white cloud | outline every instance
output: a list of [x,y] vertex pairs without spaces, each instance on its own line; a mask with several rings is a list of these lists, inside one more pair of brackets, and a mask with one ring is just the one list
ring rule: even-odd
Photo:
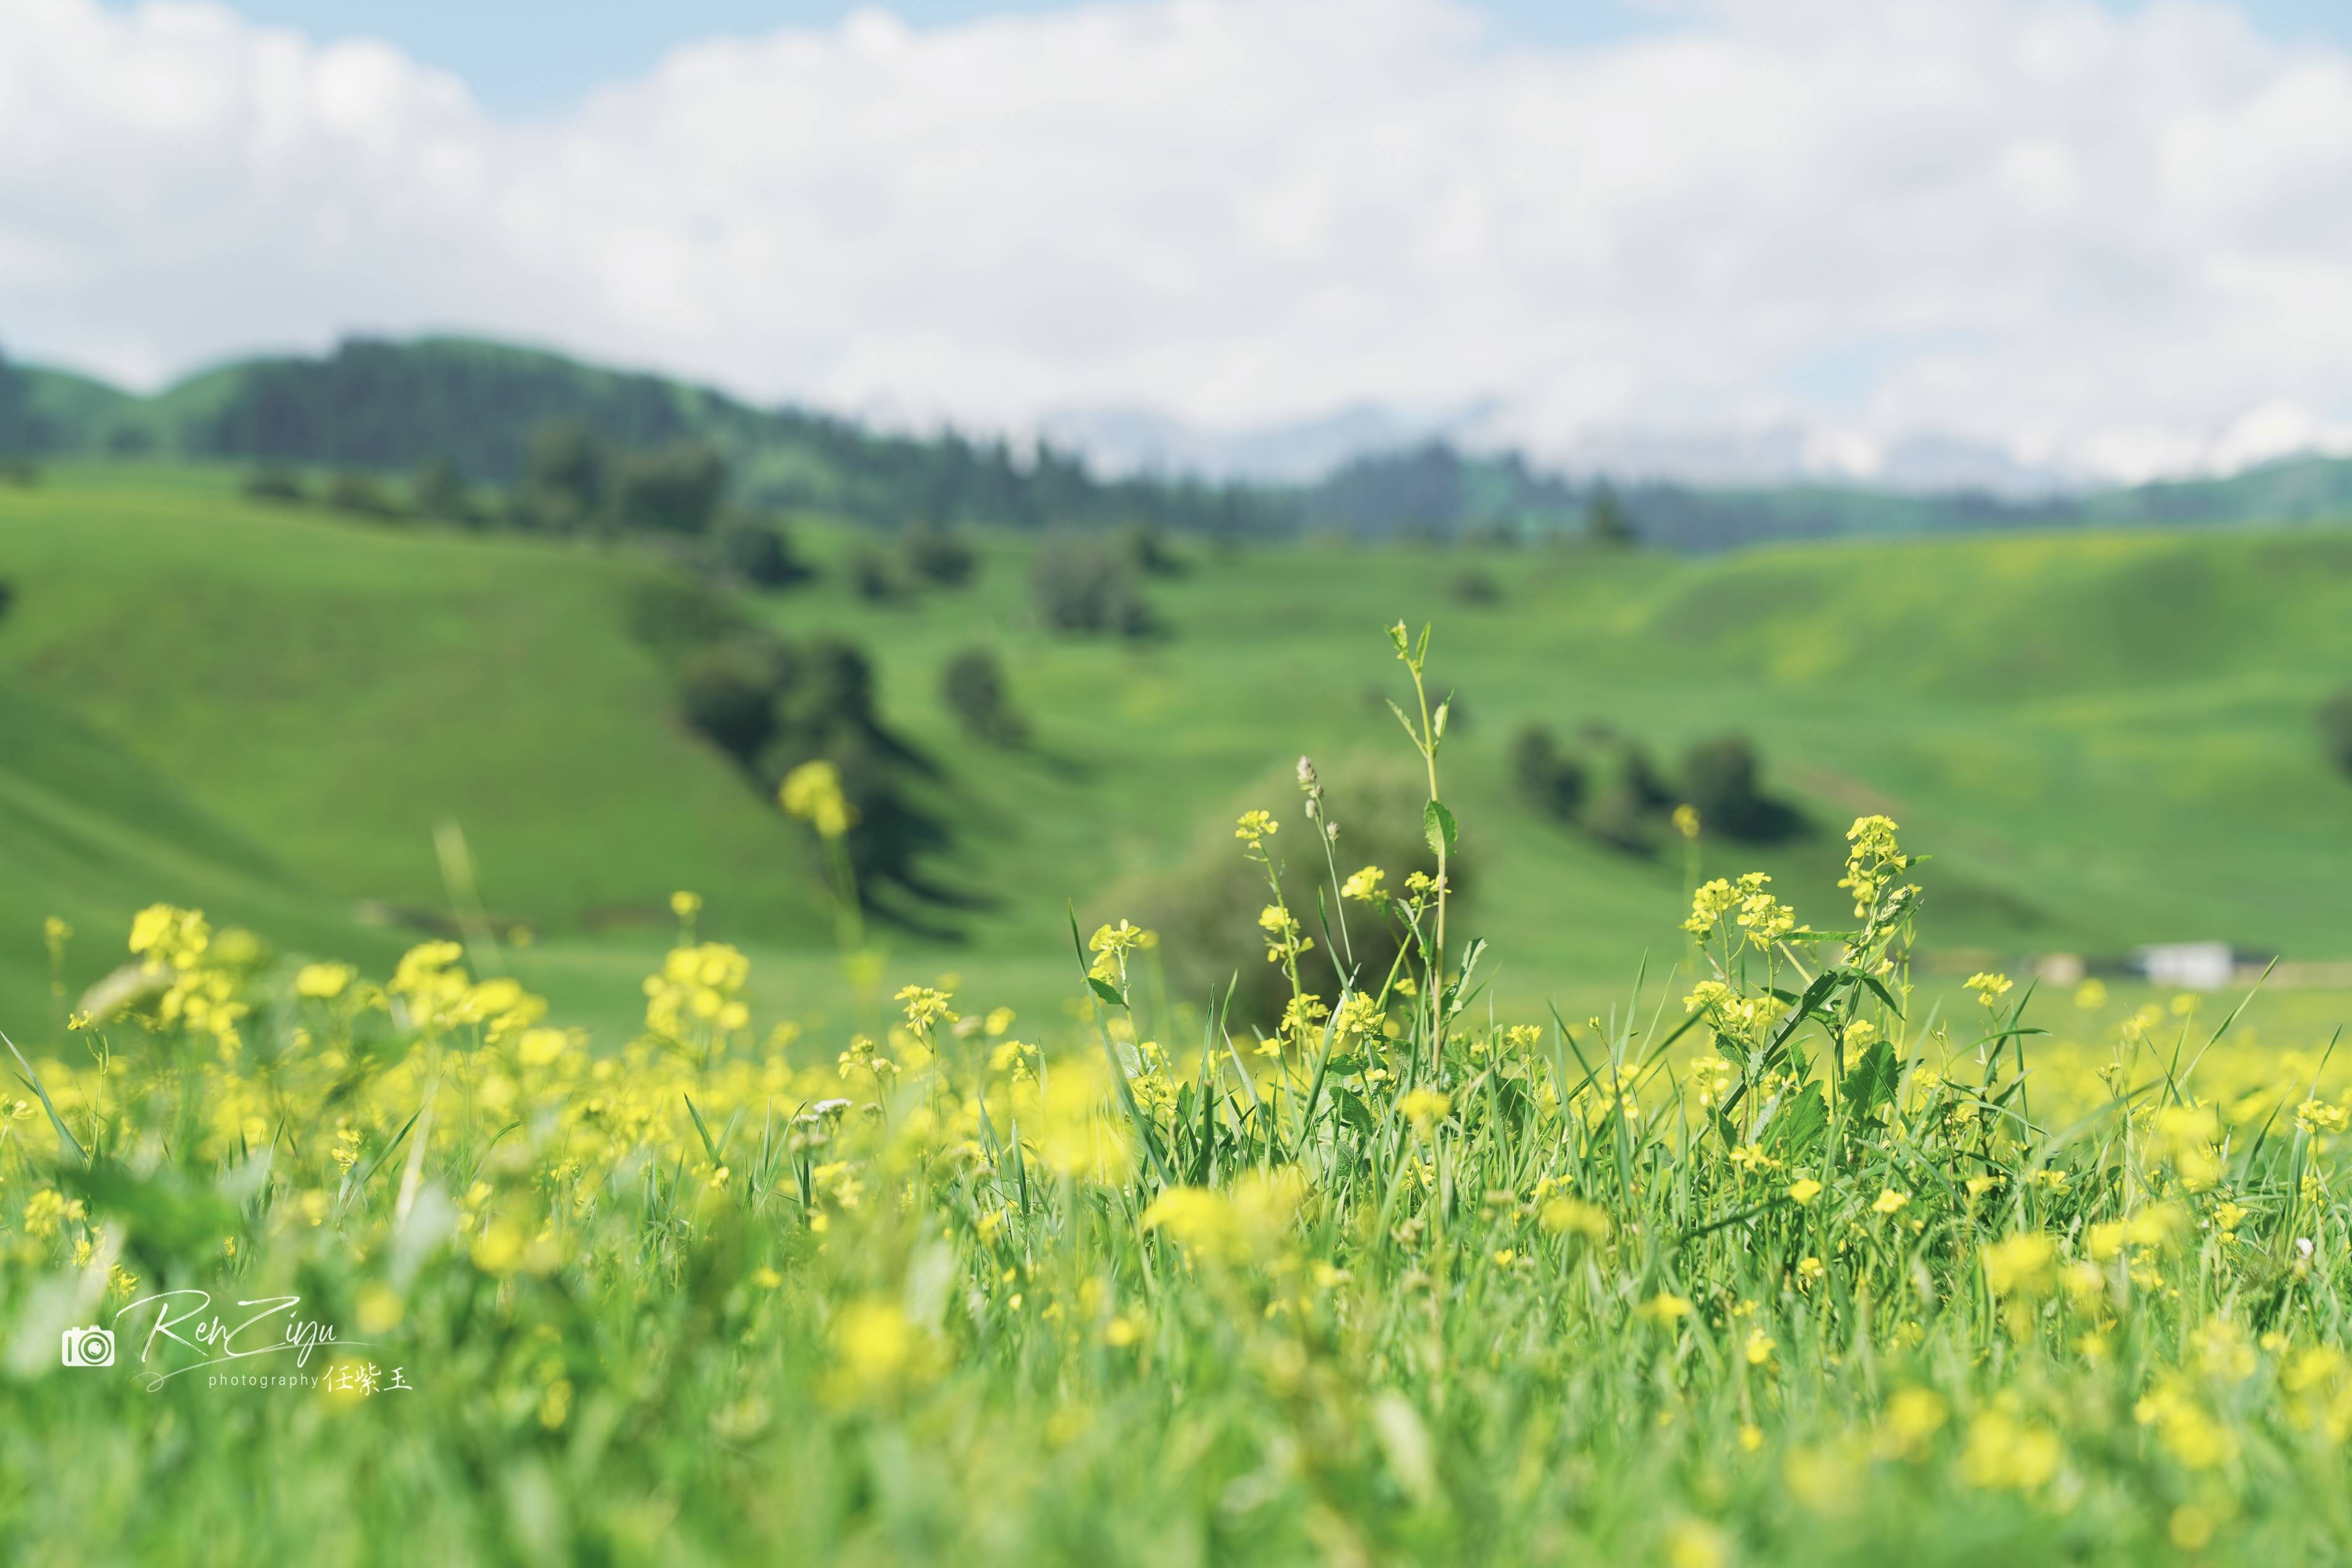
[[[376,43],[319,44],[207,5],[152,5],[126,16],[86,0],[0,0],[0,340],[144,382],[255,344],[320,344],[341,330],[478,329],[710,377],[748,393],[1008,425],[1071,405],[1151,406],[1216,426],[1299,417],[1369,400],[1417,408],[1489,403],[1494,431],[1558,453],[1629,432],[1787,431],[1830,469],[1863,472],[1902,435],[1927,429],[2126,476],[2235,461],[2303,433],[2329,443],[2352,417],[2352,58],[2270,43],[2223,5],[2162,3],[2121,18],[2085,0],[1720,0],[1681,29],[1579,52],[1497,47],[1468,11],[1434,0],[1170,0],[913,31],[874,11],[835,28],[694,45],[554,120],[502,124],[455,81]],[[1833,387],[1807,371],[1832,361],[1867,367]]]

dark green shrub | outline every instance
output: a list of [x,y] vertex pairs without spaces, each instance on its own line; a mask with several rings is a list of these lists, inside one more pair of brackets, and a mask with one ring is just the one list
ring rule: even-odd
[[2347,685],[2336,692],[2323,703],[2318,711],[2317,721],[2325,751],[2335,765],[2348,774],[2352,774],[2352,685]]
[[1768,842],[1790,837],[1801,825],[1793,809],[1768,795],[1760,785],[1760,763],[1755,747],[1746,737],[1733,734],[1697,742],[1685,752],[1681,775],[1685,798],[1698,810],[1704,828],[1734,839],[1753,842]]
[[335,510],[358,515],[386,519],[398,515],[398,508],[380,480],[372,475],[353,470],[337,472],[331,479],[325,496],[326,504]]
[[893,563],[879,551],[870,546],[861,546],[851,553],[845,564],[845,576],[851,589],[859,598],[877,604],[894,602],[905,595],[905,585]]
[[[1165,872],[1137,879],[1103,900],[1103,906],[1159,933],[1171,998],[1202,1006],[1234,984],[1231,1025],[1239,1039],[1245,1026],[1271,1030],[1289,994],[1281,968],[1268,961],[1256,918],[1270,900],[1263,868],[1244,859],[1234,839],[1233,819],[1243,807],[1275,807],[1283,829],[1272,843],[1284,871],[1285,897],[1316,946],[1300,962],[1303,984],[1329,1006],[1339,996],[1350,952],[1359,984],[1377,988],[1403,941],[1396,924],[1363,902],[1346,902],[1341,937],[1341,911],[1333,910],[1328,933],[1316,910],[1318,889],[1327,910],[1335,900],[1318,830],[1301,813],[1295,763],[1269,771],[1258,787],[1236,799],[1235,807],[1203,826],[1184,861]],[[1382,868],[1387,890],[1400,894],[1411,872],[1433,875],[1437,867],[1422,831],[1426,784],[1410,769],[1385,760],[1365,767],[1345,765],[1325,771],[1326,819],[1341,826],[1331,853],[1342,879],[1369,864]],[[1475,892],[1475,847],[1457,843],[1448,864],[1454,921],[1459,921],[1465,899]]]
[[1582,815],[1582,826],[1598,842],[1630,854],[1648,856],[1656,850],[1660,817],[1675,800],[1644,747],[1598,726],[1586,732],[1605,749],[1606,761],[1588,795]]
[[614,465],[613,488],[617,521],[625,528],[680,534],[698,534],[709,531],[726,489],[727,467],[716,449],[704,442],[684,442],[653,450],[625,454]]
[[1561,822],[1574,821],[1583,807],[1590,784],[1583,760],[1562,747],[1558,738],[1547,726],[1532,721],[1522,727],[1514,738],[1511,753],[1514,779],[1522,795],[1540,813]]
[[708,647],[736,639],[754,630],[745,613],[732,598],[698,578],[677,573],[650,574],[637,580],[630,590],[627,611],[631,637],[672,670],[681,668],[688,658]]
[[1684,795],[1699,811],[1703,824],[1736,839],[1751,837],[1760,818],[1768,813],[1759,784],[1759,767],[1755,749],[1745,737],[1734,734],[1696,742],[1685,751],[1681,773]]
[[585,527],[602,511],[607,497],[610,460],[603,441],[591,427],[579,420],[562,419],[541,426],[531,435],[524,483],[510,510],[510,521],[520,526],[560,531],[572,531]]
[[1098,547],[1066,547],[1049,541],[1038,552],[1032,578],[1033,601],[1041,620],[1050,630],[1086,635],[1148,636],[1157,626],[1138,584],[1135,569],[1126,558]]
[[1489,607],[1500,603],[1503,596],[1501,586],[1492,574],[1482,569],[1471,568],[1455,575],[1450,583],[1448,590],[1450,596],[1460,604],[1474,607]]
[[771,640],[754,635],[708,647],[688,657],[677,676],[680,705],[688,722],[744,767],[751,768],[778,731],[777,702],[784,682],[788,660],[783,649]]
[[767,518],[740,515],[726,521],[718,532],[719,556],[723,569],[757,587],[772,590],[792,586],[814,576],[813,569],[795,553],[789,532],[782,523]]
[[1606,782],[1590,799],[1583,816],[1583,826],[1598,842],[1630,854],[1648,857],[1656,848],[1655,815],[1643,809],[1635,793],[1628,787],[1622,774]]
[[1176,577],[1183,575],[1188,569],[1186,562],[1171,545],[1163,531],[1151,522],[1138,522],[1121,530],[1120,539],[1123,552],[1136,571],[1145,577]]
[[248,472],[241,484],[242,494],[250,499],[270,501],[299,503],[308,500],[307,489],[299,473],[284,468],[264,467]]
[[1012,704],[1001,664],[992,649],[973,647],[952,657],[941,670],[941,697],[949,710],[969,734],[990,744],[1016,746],[1027,738],[1028,723]]
[[1661,812],[1678,803],[1676,795],[1654,763],[1647,748],[1635,740],[1619,742],[1618,774],[1629,798],[1643,812]]
[[819,758],[834,763],[856,819],[845,845],[868,907],[907,922],[914,917],[877,899],[938,902],[957,898],[925,877],[919,859],[949,841],[943,823],[917,801],[917,781],[937,778],[937,769],[886,727],[875,707],[873,667],[857,647],[835,637],[787,643],[746,624],[728,602],[699,584],[675,578],[657,591],[641,591],[635,611],[637,636],[670,664],[682,717],[742,769],[753,787],[771,797],[793,768]]
[[1638,535],[1630,515],[1612,488],[1604,482],[1595,486],[1588,503],[1586,522],[1588,538],[1595,544],[1606,548],[1627,548],[1637,542]]
[[479,520],[463,471],[448,458],[433,458],[419,467],[410,483],[411,507],[419,516],[468,525]]
[[803,763],[822,758],[835,765],[856,819],[845,841],[864,900],[870,905],[886,893],[933,903],[956,898],[924,875],[920,859],[949,842],[944,824],[915,799],[915,782],[937,771],[886,727],[875,707],[872,667],[861,649],[840,639],[822,637],[786,646],[774,705],[775,731],[757,759],[754,776],[772,795],[786,774]]
[[917,582],[947,588],[963,587],[971,580],[978,566],[979,555],[968,539],[958,533],[925,524],[909,531],[905,536],[903,552],[908,573]]
[[874,699],[874,679],[871,662],[856,645],[837,637],[822,637],[787,647],[782,686],[777,703],[779,729],[819,736],[845,729],[875,730],[880,727]]

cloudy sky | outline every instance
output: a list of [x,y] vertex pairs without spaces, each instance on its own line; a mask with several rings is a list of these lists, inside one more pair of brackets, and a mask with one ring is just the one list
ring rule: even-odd
[[212,359],[257,348],[320,348],[343,331],[477,331],[708,379],[754,397],[1014,430],[1076,410],[1139,409],[1231,431],[1364,406],[1455,419],[1561,459],[1760,439],[1797,466],[1868,476],[1920,435],[1979,443],[2034,465],[2120,478],[2233,466],[2302,447],[2352,449],[2352,9],[2332,0],[1156,0],[1093,4],[543,4],[534,0],[251,0],[234,5],[0,0],[0,349],[151,387]]

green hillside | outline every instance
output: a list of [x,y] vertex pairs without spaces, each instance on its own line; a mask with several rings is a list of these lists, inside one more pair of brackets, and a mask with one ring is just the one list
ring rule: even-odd
[[1288,500],[1245,486],[1098,479],[1071,456],[1044,447],[1018,454],[1003,439],[972,439],[952,432],[921,438],[879,434],[827,415],[790,407],[761,408],[706,386],[582,363],[550,352],[446,336],[399,343],[353,338],[324,356],[268,356],[233,361],[189,376],[151,397],[135,397],[68,373],[0,363],[0,458],[146,455],[397,472],[449,461],[469,477],[509,485],[523,474],[534,437],[553,424],[575,425],[624,449],[703,443],[725,457],[740,499],[760,505],[804,505],[892,525],[915,518],[1034,527],[1051,521],[1108,524],[1146,518],[1163,526],[1223,531],[1268,531],[1291,521]]
[[[1107,479],[1074,453],[946,431],[920,437],[881,433],[808,408],[759,406],[707,386],[510,344],[447,336],[400,342],[352,338],[323,355],[257,356],[216,365],[143,398],[68,372],[0,363],[0,459],[148,456],[399,473],[448,461],[470,479],[510,486],[525,474],[534,437],[554,424],[579,426],[622,450],[699,443],[724,457],[739,503],[804,509],[888,527],[925,521],[1011,528],[1110,527],[1135,521],[1210,535],[1266,537],[1333,531],[1361,538],[1581,533],[1599,496],[1595,482],[1543,471],[1517,452],[1467,453],[1441,441],[1359,456],[1311,485],[1224,483],[1151,477]],[[1724,551],[1768,541],[2113,526],[2338,522],[2352,518],[2352,458],[2297,456],[2229,476],[2029,499],[1953,491],[1914,493],[1815,480],[1740,486],[1640,481],[1616,495],[1629,524],[1649,543],[1687,552]]]
[[[0,685],[0,860],[9,870],[0,889],[0,1016],[12,1034],[31,1038],[54,1026],[79,985],[122,961],[126,913],[157,900],[202,904],[221,925],[241,924],[311,951],[391,956],[394,937],[356,926],[343,910],[299,885],[273,857],[189,804],[170,781],[120,745],[39,700]],[[69,927],[65,970],[70,994],[59,998],[42,947],[46,922],[53,916]]]
[[0,666],[14,681],[120,739],[183,792],[326,895],[428,910],[446,903],[432,837],[440,823],[457,822],[478,853],[484,900],[494,914],[557,931],[667,922],[666,895],[682,882],[702,886],[734,929],[791,940],[813,931],[796,847],[780,818],[677,719],[667,677],[632,633],[635,603],[657,570],[631,557],[436,532],[401,533],[238,500],[227,475],[193,476],[138,468],[0,494],[0,574],[15,586],[16,605],[0,629]]
[[[953,836],[930,869],[961,900],[890,943],[909,973],[986,969],[1024,1001],[1055,995],[1064,981],[1050,961],[1066,899],[1088,920],[1116,917],[1170,867],[1226,852],[1230,816],[1253,804],[1294,812],[1296,755],[1314,752],[1344,821],[1366,778],[1395,774],[1399,736],[1369,687],[1386,621],[1435,619],[1438,677],[1463,699],[1444,764],[1475,876],[1471,921],[1518,929],[1506,995],[1615,984],[1671,937],[1685,870],[1677,856],[1636,859],[1537,814],[1513,786],[1508,745],[1520,723],[1610,724],[1672,764],[1690,741],[1738,730],[1761,747],[1769,783],[1816,831],[1766,849],[1708,841],[1706,871],[1770,868],[1818,922],[1836,921],[1836,832],[1858,811],[1886,810],[1937,855],[1938,941],[2011,955],[2211,937],[2304,959],[2352,955],[2352,782],[2329,773],[2310,724],[2322,694],[2352,676],[2352,536],[2332,531],[1998,535],[1929,542],[1789,546],[1693,563],[1642,553],[1297,545],[1181,552],[1184,571],[1147,588],[1166,635],[1130,643],[1041,630],[1028,591],[1034,539],[985,534],[974,584],[877,605],[847,593],[839,562],[872,535],[810,516],[796,524],[818,581],[752,605],[786,637],[841,634],[873,658],[884,715],[940,769],[931,797]],[[531,973],[611,1016],[667,936],[667,892],[691,886],[709,900],[707,926],[772,955],[772,982],[822,1003],[835,995],[817,898],[792,826],[678,717],[667,675],[634,633],[635,605],[662,569],[628,552],[368,522],[240,500],[230,472],[55,469],[39,489],[0,491],[0,569],[16,600],[0,632],[0,678],[121,743],[185,806],[124,798],[110,815],[196,858],[171,887],[309,888],[341,914],[363,899],[429,913],[446,906],[433,830],[461,825],[493,914],[538,931]],[[997,651],[1034,740],[1010,751],[967,740],[939,695],[944,661],[973,644]],[[65,914],[143,900],[146,861],[121,857]],[[9,921],[47,913],[39,886],[10,897]],[[1500,600],[1462,603],[1457,584],[1477,573]]]
[[[1738,729],[1761,745],[1773,783],[1827,831],[1861,811],[1886,809],[1937,850],[1943,940],[1997,948],[2117,950],[2140,942],[2214,937],[2307,956],[2352,953],[2352,783],[2329,773],[2310,721],[2322,694],[2352,675],[2352,538],[2340,534],[1993,536],[1933,543],[1790,547],[1699,563],[1573,553],[1272,549],[1196,560],[1192,574],[1153,591],[1176,636],[1130,648],[1070,642],[1034,630],[1024,615],[1024,549],[1000,542],[971,597],[937,596],[919,613],[810,603],[784,612],[803,624],[819,616],[877,650],[892,715],[942,751],[958,745],[934,687],[948,651],[978,637],[998,646],[1056,764],[960,753],[991,830],[969,836],[961,874],[1018,911],[1053,910],[1064,895],[1112,885],[1133,864],[1178,854],[1198,829],[1259,794],[1286,808],[1291,792],[1278,782],[1303,742],[1341,780],[1349,757],[1394,755],[1393,721],[1366,696],[1363,658],[1386,619],[1437,620],[1441,669],[1470,716],[1446,757],[1465,831],[1514,844],[1512,860],[1488,868],[1479,905],[1496,922],[1550,936],[1538,962],[1558,973],[1621,974],[1673,924],[1682,868],[1632,859],[1536,817],[1509,787],[1507,742],[1519,722],[1603,721],[1671,758],[1695,738]],[[1834,919],[1829,851],[1821,838],[1763,850],[1710,847],[1710,870],[1757,862],[1807,888],[1810,909]],[[1455,604],[1445,585],[1475,565],[1507,586],[1492,608]],[[1045,919],[992,924],[978,941],[1034,947]]]

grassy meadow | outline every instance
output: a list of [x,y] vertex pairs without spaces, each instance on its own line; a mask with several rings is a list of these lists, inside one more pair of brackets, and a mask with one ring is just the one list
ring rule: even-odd
[[[631,1026],[600,1041],[454,942],[421,942],[387,965],[298,958],[162,902],[130,924],[135,983],[31,1054],[0,1111],[0,1526],[21,1562],[881,1563],[1862,1563],[2334,1561],[2352,1548],[2348,1064],[2324,1048],[2248,1049],[2239,1010],[2144,1006],[2084,1053],[2053,1062],[2030,986],[1988,970],[1935,1000],[1916,964],[1937,905],[1939,853],[1877,813],[1822,835],[1804,876],[1710,878],[1673,900],[1644,934],[1688,975],[1651,1012],[1590,1020],[1504,1004],[1485,982],[1517,962],[1517,930],[1451,907],[1446,866],[1483,833],[1404,626],[1357,665],[1404,700],[1435,877],[1376,876],[1320,854],[1317,838],[1349,826],[1346,769],[1272,781],[1219,826],[1223,853],[1264,881],[1254,931],[1289,997],[1270,1034],[1187,1016],[1154,993],[1152,938],[1120,919],[1055,931],[1068,1027],[1029,1028],[982,984],[898,987],[869,1031],[810,1026],[758,1002],[759,960],[709,935],[709,909],[682,896]],[[795,831],[835,843],[844,820],[825,771],[794,780]],[[1305,994],[1301,964],[1320,941],[1351,975],[1336,994]],[[1810,924],[1780,895],[1828,881]]]
[[[815,582],[750,601],[750,613],[787,637],[838,632],[872,658],[883,714],[938,766],[927,800],[952,834],[936,877],[969,901],[886,939],[894,979],[957,975],[1038,1007],[1058,995],[1047,961],[1066,902],[1088,921],[1161,872],[1214,856],[1219,827],[1311,751],[1332,775],[1399,783],[1394,723],[1361,666],[1364,630],[1401,616],[1444,624],[1433,679],[1459,698],[1452,744],[1475,922],[1520,933],[1496,986],[1513,1004],[1603,1006],[1641,963],[1679,959],[1660,939],[1695,869],[1677,850],[1636,859],[1537,814],[1513,786],[1507,749],[1520,723],[1609,724],[1671,765],[1689,741],[1737,730],[1760,747],[1768,787],[1803,814],[1806,834],[1766,847],[1701,841],[1700,872],[1756,864],[1819,904],[1839,824],[1884,812],[1937,844],[1937,972],[2056,951],[2115,956],[2146,941],[2221,940],[2299,961],[2352,958],[2352,902],[2342,896],[2352,795],[2313,742],[2311,710],[2352,665],[2352,538],[2328,530],[2053,534],[1782,546],[1700,561],[1577,550],[1178,544],[1182,572],[1148,586],[1166,635],[1129,643],[1049,634],[1030,608],[1033,536],[983,534],[974,582],[874,604],[847,592],[840,564],[873,535],[816,516],[793,520]],[[625,1027],[681,886],[777,977],[770,1004],[838,1015],[845,1003],[815,864],[770,803],[680,721],[656,657],[632,631],[644,583],[662,571],[636,552],[368,521],[245,500],[226,468],[53,468],[37,489],[0,489],[0,570],[16,598],[0,630],[0,686],[129,752],[121,768],[81,764],[53,745],[2,765],[19,791],[76,799],[94,838],[79,863],[0,889],[0,919],[30,936],[47,914],[126,917],[153,889],[199,901],[210,873],[171,880],[155,837],[237,868],[213,903],[304,942],[372,905],[377,920],[451,909],[436,828],[459,827],[492,928],[531,939],[506,958],[581,1022]],[[974,744],[940,698],[941,665],[972,645],[996,652],[1034,739],[1018,750]],[[0,960],[0,995],[19,1010],[44,1004],[49,965],[31,942]],[[97,979],[120,955],[88,942],[68,953],[69,989]],[[398,932],[364,927],[320,950],[394,951]],[[120,779],[173,795],[168,833]],[[1469,575],[1499,591],[1465,603]]]

